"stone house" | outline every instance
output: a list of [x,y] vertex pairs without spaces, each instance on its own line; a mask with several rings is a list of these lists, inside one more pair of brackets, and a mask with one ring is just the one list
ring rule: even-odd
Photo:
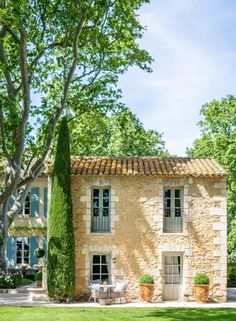
[[[128,295],[131,300],[139,299],[138,280],[142,273],[153,274],[155,281],[155,301],[168,300],[193,300],[193,278],[197,272],[207,273],[210,278],[212,298],[220,302],[226,301],[227,272],[226,241],[227,226],[226,205],[226,173],[214,159],[186,158],[124,157],[120,158],[108,157],[72,157],[72,190],[76,256],[76,296],[83,299],[88,293],[88,280],[93,279],[107,280],[109,282],[122,278],[129,280]],[[35,244],[46,244],[45,231],[47,211],[47,187],[50,191],[50,177],[48,182],[47,177],[39,177],[32,189],[27,206],[31,208],[28,214],[23,211],[24,218],[14,222],[8,245],[8,263],[19,264],[20,258],[24,261],[24,249],[19,250],[20,239],[28,239],[29,264],[33,263],[31,257]],[[38,189],[38,217],[29,217],[34,207],[36,185]],[[23,226],[31,226],[28,230]]]

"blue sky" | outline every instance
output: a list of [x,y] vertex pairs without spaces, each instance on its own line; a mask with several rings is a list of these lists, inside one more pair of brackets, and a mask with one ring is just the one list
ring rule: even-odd
[[145,5],[140,11],[140,21],[148,28],[140,44],[151,54],[155,61],[152,66],[153,73],[149,74],[132,67],[121,79],[119,84],[123,91],[123,100],[140,119],[143,123],[146,129],[155,129],[163,133],[167,148],[170,152],[179,156],[185,156],[186,147],[190,147],[192,143],[200,134],[200,130],[197,124],[200,119],[199,110],[204,103],[232,94],[236,95],[236,0],[152,0],[150,4]]

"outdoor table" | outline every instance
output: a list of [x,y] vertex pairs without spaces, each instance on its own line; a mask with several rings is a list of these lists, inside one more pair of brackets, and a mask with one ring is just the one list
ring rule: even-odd
[[112,284],[102,284],[100,285],[99,286],[99,303],[103,305],[106,304],[104,305],[109,304],[111,304],[112,301],[111,296],[111,290],[113,287],[114,289],[116,285]]

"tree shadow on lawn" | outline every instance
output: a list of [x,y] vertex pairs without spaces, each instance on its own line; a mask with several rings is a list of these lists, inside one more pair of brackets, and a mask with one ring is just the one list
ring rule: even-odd
[[173,308],[164,309],[158,309],[154,310],[147,314],[142,316],[143,319],[150,317],[160,319],[164,321],[165,319],[169,321],[187,321],[192,320],[194,321],[199,320],[204,321],[202,320],[213,321],[231,321],[236,320],[236,308],[197,308],[199,309],[191,308],[182,308],[184,309],[178,308],[179,309]]

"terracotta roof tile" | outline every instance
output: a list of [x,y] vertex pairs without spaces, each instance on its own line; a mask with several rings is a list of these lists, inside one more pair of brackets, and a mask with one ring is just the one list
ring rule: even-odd
[[208,177],[227,176],[227,174],[223,168],[212,158],[178,158],[138,157],[76,157],[72,156],[72,175],[104,175],[121,176],[119,175],[127,176],[131,175],[132,176],[136,175],[143,176],[185,176]]

